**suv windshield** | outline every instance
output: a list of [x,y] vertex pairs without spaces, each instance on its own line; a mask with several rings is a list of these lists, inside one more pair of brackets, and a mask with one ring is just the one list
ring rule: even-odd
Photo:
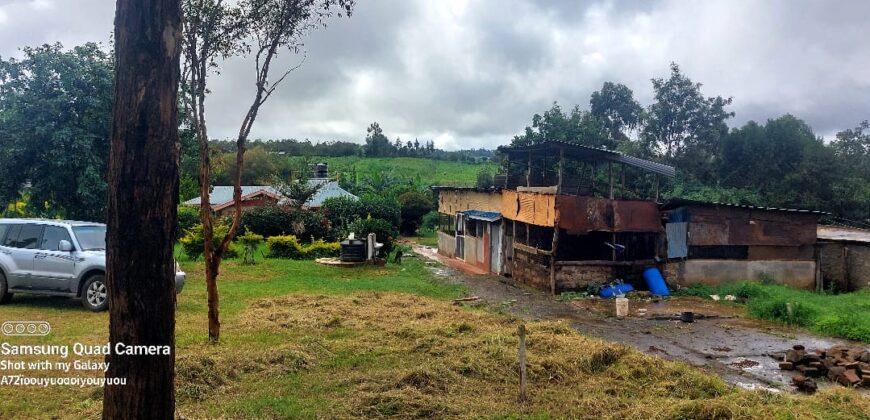
[[72,229],[83,251],[94,250],[105,250],[106,244],[106,226],[74,226]]

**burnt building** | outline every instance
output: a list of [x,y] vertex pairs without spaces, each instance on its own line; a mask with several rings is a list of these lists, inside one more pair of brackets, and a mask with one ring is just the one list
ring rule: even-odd
[[536,145],[498,148],[506,159],[505,172],[497,177],[499,187],[485,190],[439,187],[439,211],[442,215],[442,228],[439,234],[439,251],[445,255],[458,258],[494,273],[510,275],[519,280],[554,292],[582,289],[588,284],[635,277],[645,268],[655,264],[662,251],[662,218],[657,204],[659,177],[674,177],[675,171],[672,167],[610,151],[570,143],[550,141]]

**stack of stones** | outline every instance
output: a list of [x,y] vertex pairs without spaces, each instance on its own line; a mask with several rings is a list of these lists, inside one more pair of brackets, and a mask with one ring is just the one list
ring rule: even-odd
[[799,372],[793,378],[794,385],[801,391],[812,393],[816,391],[817,385],[813,378],[827,377],[831,381],[836,382],[844,386],[853,387],[859,386],[870,387],[870,352],[865,348],[838,345],[826,350],[819,349],[809,352],[801,345],[795,345],[792,349],[776,357],[780,360],[779,368],[783,370],[793,370]]

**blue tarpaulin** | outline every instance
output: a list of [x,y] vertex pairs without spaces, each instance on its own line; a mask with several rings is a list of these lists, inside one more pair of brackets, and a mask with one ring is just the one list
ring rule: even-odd
[[489,212],[477,210],[466,210],[461,213],[466,215],[469,219],[484,220],[482,221],[494,222],[500,220],[502,216],[499,212]]

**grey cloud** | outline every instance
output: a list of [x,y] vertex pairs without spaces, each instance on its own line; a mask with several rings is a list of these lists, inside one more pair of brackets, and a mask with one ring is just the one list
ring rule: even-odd
[[[694,81],[702,82],[705,95],[734,96],[732,126],[751,119],[763,121],[789,112],[807,121],[819,134],[827,136],[870,117],[870,45],[870,28],[865,21],[870,12],[870,2],[827,3],[811,1],[686,1],[465,0],[413,1],[397,0],[361,0],[351,19],[331,19],[327,28],[317,30],[305,39],[307,58],[263,108],[253,133],[255,137],[362,141],[367,124],[378,120],[390,137],[434,139],[445,147],[493,147],[504,143],[530,123],[531,115],[547,109],[554,100],[566,107],[587,107],[590,94],[608,80],[627,84],[645,106],[652,101],[651,77],[667,77],[668,63],[675,60]],[[90,40],[108,40],[112,29],[114,0],[41,0],[37,2],[0,0],[0,56],[10,56],[21,46],[61,40],[68,46]],[[252,95],[252,64],[238,58],[224,64],[221,76],[213,79],[209,107],[210,131],[214,137],[233,137]],[[287,67],[299,62],[300,57],[285,53],[279,62]]]

